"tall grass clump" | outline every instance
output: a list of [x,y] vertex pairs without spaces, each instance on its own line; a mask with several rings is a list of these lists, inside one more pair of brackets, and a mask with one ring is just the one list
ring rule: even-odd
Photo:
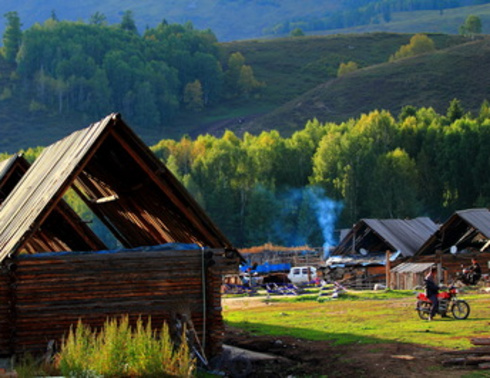
[[[187,342],[183,342],[177,346],[171,340],[168,325],[164,323],[160,332],[156,333],[152,329],[150,320],[144,325],[140,317],[133,329],[130,325],[128,315],[118,319],[108,319],[100,331],[93,330],[88,326],[79,321],[75,330],[71,328],[67,337],[63,340],[61,352],[58,357],[58,363],[61,374],[71,377],[89,377],[93,376],[116,377],[187,377],[192,376],[195,370],[195,361],[192,357]],[[185,340],[185,331],[181,340]]]

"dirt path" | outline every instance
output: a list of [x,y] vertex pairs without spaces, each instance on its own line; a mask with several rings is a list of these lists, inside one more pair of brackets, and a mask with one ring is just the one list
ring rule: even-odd
[[[441,362],[447,358],[442,350],[410,344],[394,343],[345,345],[337,346],[328,341],[310,341],[288,336],[259,336],[247,333],[241,330],[228,327],[225,334],[225,344],[235,346],[256,352],[267,353],[283,357],[283,359],[254,362],[249,376],[258,377],[274,377],[305,376],[316,377],[320,376],[337,377],[431,377],[461,377],[473,370],[443,367]],[[248,309],[258,306],[268,306],[264,303],[263,298],[252,297],[248,298],[229,298],[223,300],[223,306],[230,309]]]

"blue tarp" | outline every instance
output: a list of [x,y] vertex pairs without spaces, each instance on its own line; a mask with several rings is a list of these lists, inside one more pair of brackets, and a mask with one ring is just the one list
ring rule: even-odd
[[[289,271],[291,267],[291,263],[275,264],[263,263],[265,264],[259,265],[255,268],[257,269],[251,270],[252,273],[259,273],[263,274],[265,273],[284,272]],[[250,265],[246,265],[244,266],[240,266],[240,271],[243,272],[247,272],[251,267]]]

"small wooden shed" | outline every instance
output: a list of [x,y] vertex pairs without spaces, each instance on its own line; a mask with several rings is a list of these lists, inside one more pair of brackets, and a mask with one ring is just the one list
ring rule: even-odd
[[390,272],[390,277],[389,286],[391,289],[404,290],[411,290],[417,287],[424,287],[424,279],[430,268],[436,264],[430,262],[422,263],[409,263],[405,262],[400,264],[393,268]]
[[[180,183],[123,121],[118,114],[112,114],[99,122],[74,133],[45,149],[10,192],[0,209],[0,356],[28,351],[34,353],[42,352],[50,340],[59,341],[79,319],[94,327],[100,327],[107,317],[127,315],[133,320],[150,315],[155,328],[178,317],[188,320],[205,355],[211,357],[221,352],[224,332],[220,291],[222,274],[237,273],[241,256]],[[62,197],[69,189],[73,189],[117,239],[123,248],[109,251],[95,244],[82,250],[63,244],[46,244],[46,248],[30,248],[33,238],[48,226],[49,220],[63,202]]]

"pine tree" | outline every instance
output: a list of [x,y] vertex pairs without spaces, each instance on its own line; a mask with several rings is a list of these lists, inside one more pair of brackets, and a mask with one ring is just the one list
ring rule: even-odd
[[464,115],[464,110],[461,105],[460,101],[457,99],[453,99],[450,103],[450,104],[447,111],[447,117],[450,123],[452,123],[457,120],[463,117]]
[[4,51],[4,57],[8,62],[15,63],[16,57],[20,47],[22,39],[21,23],[17,11],[11,11],[4,15],[7,21],[7,25],[3,37]]
[[121,29],[131,31],[129,32],[137,33],[137,28],[134,19],[132,10],[128,10],[124,12],[121,23],[120,25]]
[[203,93],[202,86],[199,80],[195,80],[195,81],[186,85],[184,91],[184,102],[187,108],[193,111],[199,112],[204,108]]

